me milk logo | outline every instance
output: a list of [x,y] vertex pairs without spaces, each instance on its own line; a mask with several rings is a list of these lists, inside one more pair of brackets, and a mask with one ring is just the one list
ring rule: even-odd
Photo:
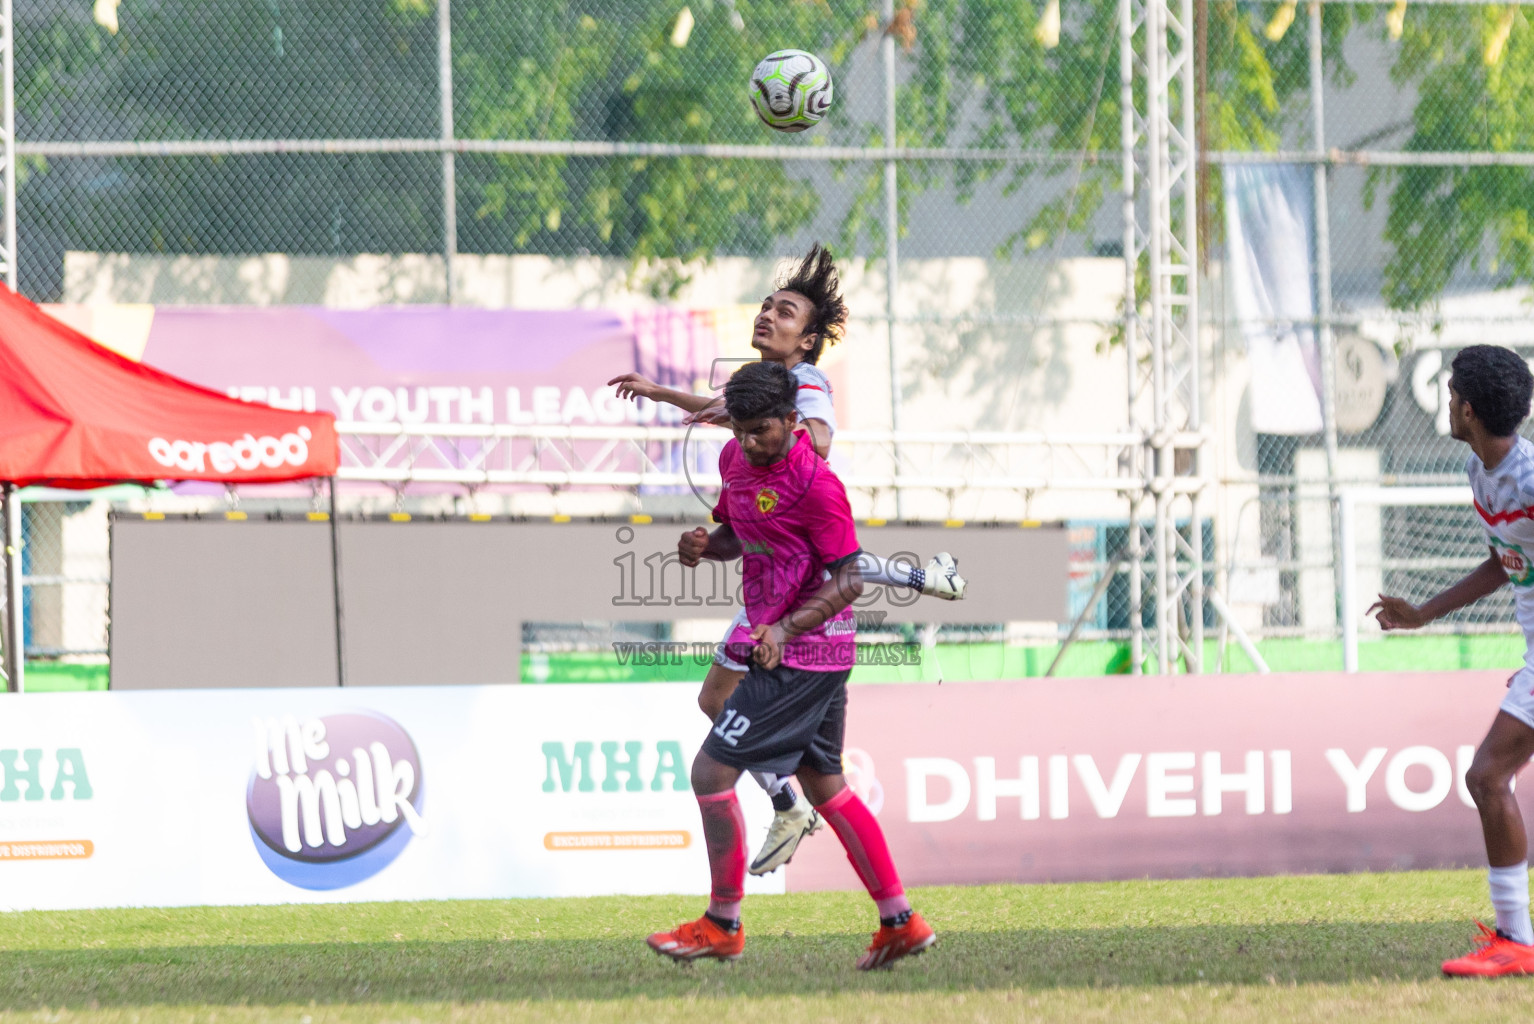
[[311,890],[330,890],[352,885],[376,874],[398,857],[413,836],[425,834],[422,767],[414,742],[397,722],[374,712],[356,711],[317,718],[256,719],[256,759],[247,789],[247,812],[256,850],[270,870],[288,883]]

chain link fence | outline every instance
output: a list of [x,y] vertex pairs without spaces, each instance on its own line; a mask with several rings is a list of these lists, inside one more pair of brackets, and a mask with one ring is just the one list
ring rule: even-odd
[[[601,0],[521,4],[497,0],[239,0],[223,5],[18,0],[15,11],[19,264],[22,291],[38,301],[331,302],[334,289],[269,282],[251,263],[270,254],[311,262],[327,280],[369,255],[385,258],[367,301],[487,303],[474,275],[492,257],[597,260],[644,301],[681,301],[708,262],[741,257],[766,265],[822,239],[874,281],[894,262],[895,293],[856,306],[850,345],[895,357],[875,365],[890,387],[860,382],[882,425],[908,429],[1121,430],[1128,421],[1122,333],[1124,207],[1118,4],[957,0],[791,3],[744,0]],[[1449,3],[1198,4],[1205,419],[1211,432],[1210,577],[1255,637],[1333,643],[1341,632],[1335,495],[1350,484],[1463,484],[1463,447],[1446,436],[1446,356],[1464,343],[1493,340],[1534,356],[1528,285],[1534,278],[1534,130],[1527,118],[1534,45],[1529,6]],[[100,514],[65,502],[37,502],[28,518],[29,652],[95,658],[105,647],[104,540],[67,540]],[[1252,308],[1232,274],[1231,184],[1236,168],[1293,178],[1304,303]],[[1453,577],[1480,546],[1478,527],[1464,509],[1382,508],[1372,558],[1387,590],[1419,598]],[[1028,513],[1071,521],[1079,541],[1071,593],[1091,637],[1122,637],[1130,605],[1117,584],[1084,607],[1125,538],[1123,503],[1079,495],[1041,496]],[[746,98],[749,69],[768,51],[791,46],[817,51],[834,70],[837,99],[825,124],[800,136],[775,136],[755,120]],[[1268,430],[1255,414],[1254,326],[1336,360],[1333,394],[1312,396],[1325,423]],[[1463,633],[1512,629],[1505,596],[1469,608],[1444,627]],[[1149,168],[1135,164],[1135,201],[1143,202]]]
[[27,657],[37,659],[99,660],[107,655],[108,601],[110,565],[107,537],[108,502],[80,500],[76,501],[28,501],[23,503],[20,565],[23,585],[23,621]]
[[[1309,56],[1290,67],[1290,81],[1309,76],[1265,137],[1253,135],[1249,146],[1219,145],[1224,191],[1209,201],[1211,223],[1230,229],[1230,176],[1236,168],[1295,169],[1310,180],[1291,209],[1303,222],[1295,233],[1307,242],[1312,286],[1293,318],[1314,320],[1319,358],[1335,353],[1332,407],[1321,431],[1256,432],[1241,469],[1257,473],[1225,472],[1228,487],[1222,567],[1234,597],[1259,610],[1265,634],[1333,642],[1348,615],[1359,621],[1363,608],[1340,608],[1335,504],[1339,490],[1379,485],[1464,487],[1466,447],[1448,437],[1448,361],[1460,346],[1490,341],[1534,357],[1526,209],[1534,192],[1534,135],[1512,109],[1534,57],[1533,8],[1516,5],[1402,4],[1324,4],[1315,12],[1280,6],[1249,12],[1270,46],[1304,46]],[[1420,602],[1460,577],[1487,555],[1479,521],[1465,503],[1363,506],[1355,551],[1364,601],[1380,590]],[[1436,623],[1426,631],[1472,637],[1489,662],[1517,664],[1522,652],[1507,590]],[[1224,281],[1206,312],[1228,344],[1251,332],[1238,283]],[[1237,259],[1228,234],[1209,251],[1218,275],[1228,276]],[[1364,639],[1380,635],[1364,621]]]

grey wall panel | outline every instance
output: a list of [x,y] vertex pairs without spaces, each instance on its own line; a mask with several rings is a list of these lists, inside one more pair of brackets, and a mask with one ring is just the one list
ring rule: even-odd
[[[358,685],[484,684],[518,682],[522,622],[658,621],[732,617],[738,593],[738,565],[709,564],[685,574],[674,553],[685,524],[469,522],[416,520],[407,523],[360,521],[340,523],[340,555],[348,683]],[[334,685],[335,674],[328,528],[304,521],[244,522],[120,519],[113,526],[113,687],[126,689],[173,686]],[[907,554],[920,566],[938,549],[955,554],[970,584],[966,600],[952,603],[916,596],[904,588],[869,587],[858,607],[892,622],[977,623],[1065,618],[1067,581],[1067,533],[1062,527],[861,527],[863,549],[887,557]]]
[[335,685],[336,669],[328,531],[323,525],[304,522],[147,521],[123,517],[112,524],[111,629],[111,685],[115,690]]
[[[921,567],[940,549],[955,555],[969,584],[965,601],[948,602],[920,596],[905,588],[869,587],[858,608],[881,611],[893,622],[974,623],[1013,621],[1059,621],[1065,617],[1067,602],[1068,535],[1062,526],[1021,527],[859,526],[858,537],[863,550],[888,558],[900,556]],[[567,586],[547,598],[550,620],[574,619],[645,620],[733,616],[739,581],[738,562],[728,567],[730,606],[722,609],[708,604],[719,593],[720,566],[700,567],[690,594],[699,604],[677,605],[682,593],[681,567],[672,557],[686,524],[625,525],[571,524],[505,524],[526,536],[529,549],[566,566]],[[602,604],[612,609],[609,614],[596,614]]]
[[520,670],[521,621],[563,587],[559,579],[531,569],[522,534],[527,528],[513,523],[419,522],[343,522],[339,533],[348,682],[357,685],[488,684],[517,682]]

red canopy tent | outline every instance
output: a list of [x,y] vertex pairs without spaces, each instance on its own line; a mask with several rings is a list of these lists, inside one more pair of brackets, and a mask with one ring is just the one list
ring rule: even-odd
[[119,355],[45,314],[33,303],[0,285],[0,480],[20,486],[93,487],[114,483],[165,480],[200,480],[237,483],[265,483],[332,475],[338,464],[338,443],[332,414],[289,411],[236,400]]
[[23,297],[0,285],[0,479],[6,486],[8,617],[10,628],[6,652],[12,688],[18,688],[22,671],[18,550],[20,518],[15,489],[29,484],[84,489],[116,483],[197,480],[233,483],[271,483],[334,474],[340,457],[332,414],[289,411],[236,400],[119,355],[51,317]]

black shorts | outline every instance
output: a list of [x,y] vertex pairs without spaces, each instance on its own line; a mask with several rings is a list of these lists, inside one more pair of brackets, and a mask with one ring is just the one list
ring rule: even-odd
[[725,705],[701,748],[717,762],[743,770],[790,775],[802,765],[823,774],[841,774],[846,704],[846,685],[851,669],[817,672],[781,666],[768,671],[754,662]]

